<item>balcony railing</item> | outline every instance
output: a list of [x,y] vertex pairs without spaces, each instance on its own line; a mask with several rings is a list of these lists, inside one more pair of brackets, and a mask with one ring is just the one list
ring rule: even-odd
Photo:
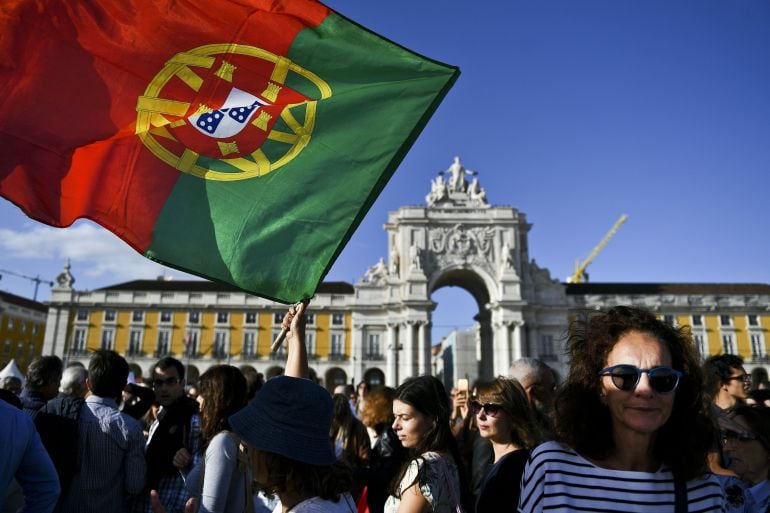
[[343,354],[331,354],[327,357],[329,361],[344,361],[348,359],[347,355]]
[[367,353],[363,355],[363,359],[365,360],[376,361],[381,361],[385,359],[384,355],[380,353]]

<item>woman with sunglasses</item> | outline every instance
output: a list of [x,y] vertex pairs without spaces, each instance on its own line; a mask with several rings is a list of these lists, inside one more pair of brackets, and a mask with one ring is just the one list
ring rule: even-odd
[[491,443],[494,453],[494,463],[482,485],[476,504],[475,513],[508,512],[515,512],[518,501],[522,474],[531,449],[537,444],[540,438],[533,411],[523,388],[516,380],[500,377],[490,383],[479,385],[474,399],[471,403],[471,411],[475,416],[480,436]]
[[727,414],[731,422],[731,427],[723,430],[721,434],[721,440],[724,452],[728,455],[730,462],[729,468],[737,474],[739,479],[727,476],[719,476],[726,493],[729,512],[738,511],[757,513],[769,511],[770,502],[770,409],[760,406],[738,405]]
[[394,488],[386,501],[384,509],[385,513],[462,513],[462,493],[460,461],[456,444],[450,428],[450,404],[444,385],[434,376],[420,376],[407,379],[396,391],[393,406],[394,421],[392,427],[401,443],[408,452],[408,456],[400,469],[394,482]]
[[577,318],[571,323],[569,336],[570,372],[556,399],[555,418],[556,441],[544,443],[533,451],[524,473],[518,510],[524,513],[545,511],[611,511],[661,513],[692,511],[707,512],[723,511],[724,494],[715,478],[707,476],[707,454],[713,435],[713,427],[703,389],[703,378],[688,327],[677,328],[659,320],[649,311],[620,305],[604,313],[592,313]]

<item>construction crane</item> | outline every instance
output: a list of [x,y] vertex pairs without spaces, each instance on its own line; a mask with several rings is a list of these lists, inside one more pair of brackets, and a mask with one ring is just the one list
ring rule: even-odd
[[7,274],[26,279],[31,281],[35,283],[34,293],[33,300],[36,301],[39,285],[43,283],[47,284],[52,287],[55,284],[51,281],[41,279],[39,275],[34,277],[18,273],[8,270],[0,269],[0,279],[2,279],[2,274]]
[[585,271],[587,267],[596,257],[609,241],[617,232],[622,225],[627,221],[628,217],[627,215],[623,214],[615,223],[611,229],[607,233],[601,241],[593,250],[589,256],[581,263],[576,260],[575,271],[567,280],[568,283],[583,283],[588,281],[588,275]]

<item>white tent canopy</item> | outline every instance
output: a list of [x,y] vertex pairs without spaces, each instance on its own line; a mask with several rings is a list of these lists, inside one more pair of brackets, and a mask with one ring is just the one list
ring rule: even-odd
[[0,378],[4,378],[8,376],[14,376],[20,379],[23,386],[25,383],[25,376],[20,370],[14,359],[12,359],[3,369],[0,373]]

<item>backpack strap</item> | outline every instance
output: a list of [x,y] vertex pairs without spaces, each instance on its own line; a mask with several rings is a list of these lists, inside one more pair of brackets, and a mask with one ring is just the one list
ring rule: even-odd
[[688,513],[687,492],[686,483],[679,479],[675,479],[674,482],[675,504],[675,513]]

